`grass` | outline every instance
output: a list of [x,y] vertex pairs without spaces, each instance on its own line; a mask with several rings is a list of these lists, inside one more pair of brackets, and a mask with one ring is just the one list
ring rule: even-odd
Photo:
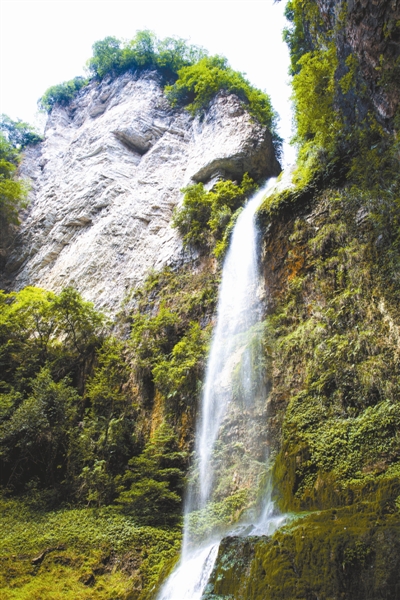
[[143,598],[155,586],[160,572],[169,561],[173,561],[178,554],[180,543],[180,531],[137,526],[132,518],[122,515],[115,507],[62,509],[47,512],[34,508],[22,500],[1,498],[0,503],[0,523],[2,534],[0,545],[0,584],[2,600],[59,600],[77,599],[106,600],[132,598]]

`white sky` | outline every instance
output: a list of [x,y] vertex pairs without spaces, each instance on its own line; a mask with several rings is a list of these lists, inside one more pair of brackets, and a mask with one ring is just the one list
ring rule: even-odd
[[[139,29],[151,29],[160,38],[175,35],[205,48],[212,54],[223,54],[233,68],[244,73],[252,84],[268,93],[281,118],[280,133],[287,141],[291,134],[290,92],[288,70],[289,62],[288,51],[282,39],[282,30],[285,25],[284,10],[285,0],[275,4],[269,0],[22,0],[0,0],[0,112],[33,123],[38,123],[36,102],[48,87],[84,73],[85,62],[91,55],[91,47],[94,42],[108,36],[131,39]],[[292,162],[295,152],[285,144],[285,162]]]

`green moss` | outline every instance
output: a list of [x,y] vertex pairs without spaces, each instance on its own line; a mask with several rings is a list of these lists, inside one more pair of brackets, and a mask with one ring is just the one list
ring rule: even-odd
[[382,514],[377,518],[376,508],[367,504],[359,504],[351,508],[326,511],[305,515],[292,521],[270,538],[227,538],[222,541],[216,563],[205,596],[209,600],[218,600],[224,598],[251,600],[274,600],[291,599],[305,600],[319,598],[342,598],[346,600],[358,600],[395,599],[400,589],[399,562],[399,533],[400,523],[398,514]]
[[219,532],[222,533],[239,520],[244,510],[248,508],[251,501],[254,497],[255,490],[241,489],[224,498],[221,502],[210,502],[205,509],[192,512],[189,517],[188,526],[191,532],[191,539],[196,539],[200,540],[205,539],[211,535],[215,535]]
[[327,49],[315,50],[304,55],[299,59],[298,64],[302,69],[294,76],[292,84],[296,123],[297,127],[294,142],[299,145],[298,167],[294,175],[294,181],[303,184],[308,183],[312,178],[321,165],[321,160],[326,163],[326,156],[331,157],[335,153],[338,135],[342,128],[340,115],[334,113],[335,83],[335,75],[338,65],[335,46],[332,42]]
[[[273,393],[291,398],[285,409],[282,431],[282,448],[275,469],[275,478],[282,491],[284,507],[329,506],[331,502],[347,502],[350,489],[367,489],[371,478],[384,478],[388,468],[398,462],[399,450],[397,434],[400,416],[397,393],[400,373],[398,367],[396,344],[390,333],[389,321],[382,317],[383,304],[388,303],[393,318],[397,319],[397,311],[392,312],[395,292],[385,285],[371,259],[374,252],[375,230],[367,221],[361,232],[356,225],[360,199],[346,193],[329,191],[314,213],[322,215],[311,223],[301,219],[296,220],[290,243],[302,246],[303,258],[301,273],[288,280],[285,296],[281,296],[279,308],[269,318],[269,330],[275,332],[275,373],[286,373],[277,377]],[[331,490],[331,499],[326,496],[326,488]],[[293,261],[290,251],[286,263]]]
[[[361,67],[362,55],[353,53],[343,43],[349,23],[348,7],[344,2],[333,18],[327,19],[315,3],[304,0],[291,0],[286,11],[291,24],[284,36],[291,54],[293,79],[292,83],[296,125],[297,129],[293,141],[298,147],[298,160],[295,181],[304,186],[333,164],[342,162],[342,168],[349,171],[351,178],[365,189],[380,188],[389,173],[395,180],[398,176],[398,139],[392,133],[397,129],[396,116],[390,117],[390,126],[383,123],[381,115],[370,98],[372,75],[367,76],[365,66]],[[399,91],[398,84],[399,61],[387,50],[380,58],[380,66],[376,67],[382,76],[373,83],[374,94],[386,98],[391,97],[396,106]],[[382,18],[386,38],[393,39],[396,35],[396,28],[389,11]],[[351,26],[356,27],[353,21]]]

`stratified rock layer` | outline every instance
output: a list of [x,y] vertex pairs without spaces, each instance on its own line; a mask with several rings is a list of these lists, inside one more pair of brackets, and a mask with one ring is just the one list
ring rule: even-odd
[[127,73],[115,79],[90,83],[70,106],[54,108],[49,118],[44,142],[26,151],[20,173],[31,180],[30,204],[6,266],[7,287],[18,289],[26,285],[35,285],[57,291],[68,285],[74,286],[98,306],[113,312],[117,310],[127,291],[141,282],[149,271],[182,260],[182,246],[176,231],[171,228],[172,211],[182,198],[181,188],[193,182],[211,182],[216,176],[240,179],[246,171],[257,180],[278,174],[279,166],[275,158],[270,133],[250,116],[240,100],[234,95],[218,94],[207,111],[194,118],[184,109],[172,109],[164,96],[158,73],[149,71],[138,74]]

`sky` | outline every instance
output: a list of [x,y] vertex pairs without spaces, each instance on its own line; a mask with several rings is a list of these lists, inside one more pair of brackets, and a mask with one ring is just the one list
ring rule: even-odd
[[[19,118],[42,127],[44,117],[37,114],[37,101],[48,87],[84,74],[85,63],[92,53],[91,48],[94,42],[108,36],[124,39],[132,39],[137,30],[150,29],[160,38],[176,35],[208,50],[210,54],[223,54],[233,68],[245,74],[250,83],[268,93],[275,109],[280,114],[280,134],[286,141],[290,140],[292,125],[288,69],[289,65],[288,49],[282,40],[282,31],[286,23],[283,13],[285,0],[275,3],[270,0],[33,0],[0,0],[0,111],[15,119]],[[285,164],[294,160],[294,150],[285,143]]]

